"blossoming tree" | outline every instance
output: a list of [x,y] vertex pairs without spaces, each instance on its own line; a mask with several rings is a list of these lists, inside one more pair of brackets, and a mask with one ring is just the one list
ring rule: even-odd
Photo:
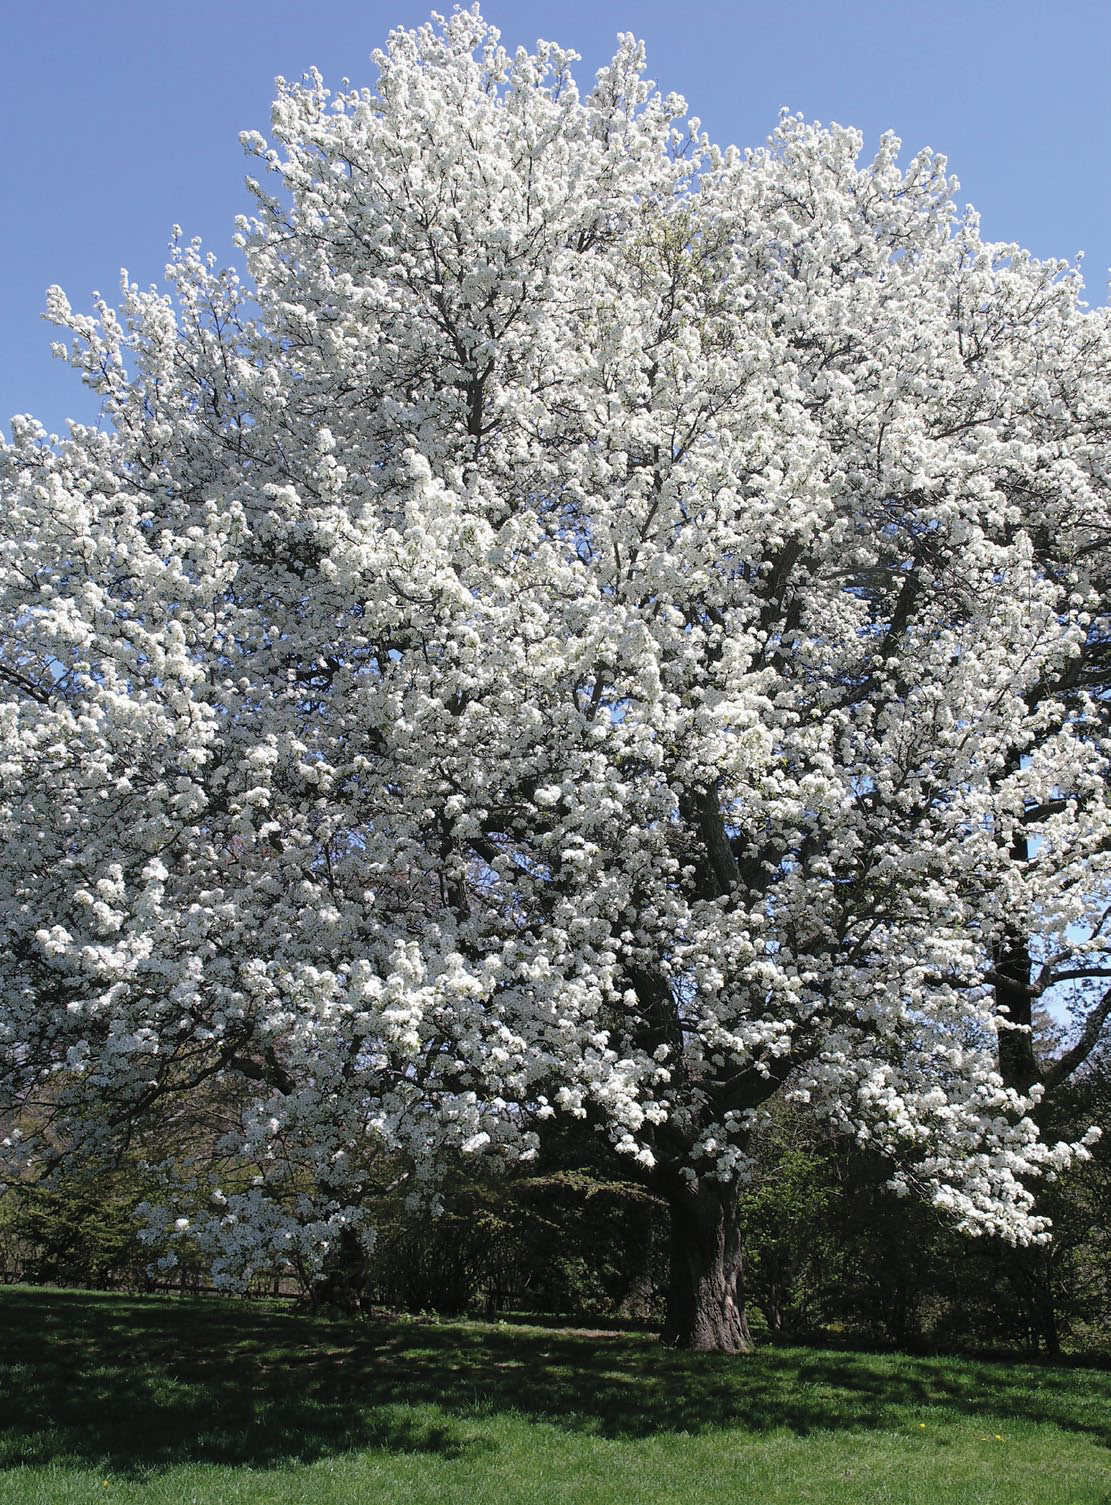
[[981,241],[974,215],[955,212],[943,161],[927,150],[900,168],[893,137],[865,164],[855,132],[785,117],[765,150],[719,151],[644,81],[641,49],[628,37],[584,97],[559,47],[507,54],[475,10],[391,37],[373,89],[329,94],[318,75],[279,89],[271,147],[247,137],[273,183],[238,229],[247,283],[179,241],[163,293],[123,282],[122,305],[82,317],[51,291],[68,358],[101,396],[105,423],[54,439],[21,417],[0,457],[2,827],[0,1045],[9,1104],[45,1103],[70,1140],[106,1135],[175,1095],[221,1090],[239,1107],[230,1147],[262,1167],[252,1188],[217,1187],[196,1232],[218,1244],[228,1270],[362,1236],[375,1146],[430,1164],[441,1147],[526,1156],[553,1114],[582,1116],[672,1208],[673,1272],[665,1337],[701,1348],[747,1347],[734,1204],[767,1103],[780,1092],[889,1156],[894,1184],[926,1196],[969,1229],[1038,1237],[1028,1179],[1073,1151],[1039,1141],[1026,1088],[996,1071],[999,961],[1019,927],[1061,971],[1095,969],[1105,940],[1110,825],[1099,677],[1074,672],[1104,652],[1111,337],[1066,267]]

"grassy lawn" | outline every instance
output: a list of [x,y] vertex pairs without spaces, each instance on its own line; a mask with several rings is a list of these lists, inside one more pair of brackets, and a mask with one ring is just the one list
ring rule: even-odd
[[771,1348],[745,1359],[670,1353],[647,1336],[472,1323],[435,1324],[317,1319],[244,1303],[108,1296],[0,1288],[0,1505],[100,1501],[163,1502],[167,1505],[432,1505],[673,1505],[880,1505],[1111,1505],[1111,1372]]

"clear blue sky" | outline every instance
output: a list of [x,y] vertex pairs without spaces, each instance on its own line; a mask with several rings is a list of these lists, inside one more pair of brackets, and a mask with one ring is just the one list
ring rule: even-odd
[[[158,279],[174,222],[224,257],[234,215],[248,208],[238,131],[267,128],[273,78],[318,66],[330,81],[370,82],[369,54],[393,26],[426,20],[433,0],[225,0],[3,0],[2,187],[5,233],[0,239],[0,424],[14,412],[32,412],[56,430],[68,415],[88,420],[95,412],[76,376],[50,357],[51,329],[40,319],[46,285],[58,281],[81,311],[96,288],[113,297],[122,265],[142,284]],[[946,152],[961,182],[960,199],[979,207],[988,237],[1022,242],[1038,255],[1071,257],[1083,249],[1091,303],[1104,303],[1111,256],[1111,0],[793,0],[567,0],[486,0],[485,13],[512,46],[542,36],[577,48],[585,77],[609,57],[616,32],[631,29],[647,42],[650,72],[664,90],[679,90],[715,139],[744,146],[763,142],[783,104],[812,118],[860,126],[870,146],[885,127],[897,131],[909,153],[925,144]]]

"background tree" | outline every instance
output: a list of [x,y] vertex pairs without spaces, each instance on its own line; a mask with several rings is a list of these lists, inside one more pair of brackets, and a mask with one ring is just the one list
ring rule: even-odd
[[[769,1131],[763,1135],[753,1180],[740,1199],[741,1236],[751,1296],[772,1334],[794,1340],[882,1344],[913,1348],[1018,1348],[1056,1355],[1065,1347],[1090,1351],[1105,1345],[1111,1314],[1107,1139],[1102,1137],[1086,1160],[1039,1187],[1039,1207],[1053,1219],[1052,1239],[1017,1247],[997,1238],[966,1239],[921,1200],[893,1195],[884,1162],[787,1105],[777,1105]],[[1108,1123],[1106,1059],[1100,1052],[1057,1098],[1060,1129],[1079,1133],[1090,1123]]]
[[[583,99],[559,47],[509,55],[474,10],[390,39],[373,89],[330,95],[317,75],[280,92],[272,147],[248,138],[274,183],[239,228],[251,290],[186,244],[175,247],[168,296],[124,283],[122,308],[80,317],[55,290],[50,306],[108,421],[54,443],[24,419],[1,454],[3,643],[3,1051],[8,1094],[21,1103],[52,1087],[71,1134],[95,1135],[214,1081],[243,1104],[228,1147],[266,1166],[256,1187],[224,1190],[190,1235],[217,1238],[248,1267],[289,1252],[310,1263],[368,1228],[368,1170],[382,1149],[428,1168],[449,1149],[529,1157],[554,1114],[582,1117],[671,1210],[670,1342],[734,1350],[747,1347],[736,1201],[777,1093],[882,1157],[894,1189],[919,1193],[964,1229],[1037,1238],[1028,1179],[1070,1152],[1039,1140],[1024,1088],[996,1072],[997,984],[1015,926],[1052,946],[1058,973],[1089,952],[1107,885],[1106,745],[1094,685],[1070,679],[1102,605],[1088,544],[1106,509],[1108,318],[1081,307],[1077,275],[980,240],[974,215],[956,215],[942,159],[926,151],[900,169],[893,137],[863,166],[857,133],[784,118],[766,150],[720,152],[647,84],[631,37]],[[1015,829],[1038,850],[1016,879]],[[1051,565],[1039,540],[1068,511]]]

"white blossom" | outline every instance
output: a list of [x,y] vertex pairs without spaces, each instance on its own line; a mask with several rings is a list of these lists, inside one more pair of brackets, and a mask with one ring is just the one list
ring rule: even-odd
[[[257,1183],[172,1226],[216,1247],[229,1278],[278,1257],[319,1262],[344,1227],[363,1230],[366,1157],[386,1146],[427,1167],[441,1148],[529,1157],[537,1119],[564,1112],[595,1123],[632,1168],[740,1179],[763,1102],[778,1091],[890,1154],[898,1174],[969,1228],[1039,1237],[1027,1177],[1071,1152],[1040,1144],[1025,1101],[996,1075],[992,957],[1017,918],[1061,961],[1100,949],[1111,858],[1106,744],[1066,685],[1084,645],[1105,631],[1110,332],[1069,269],[984,240],[933,152],[900,166],[894,137],[864,162],[857,133],[785,116],[766,147],[742,156],[682,127],[683,102],[654,93],[631,37],[582,96],[559,47],[509,54],[474,10],[391,38],[373,88],[330,94],[319,77],[280,86],[270,145],[245,137],[265,181],[239,231],[249,282],[178,239],[162,294],[123,280],[120,306],[77,315],[57,288],[48,302],[72,363],[101,396],[105,422],[56,441],[23,417],[0,453],[0,822],[1,1060],[9,1102],[50,1097],[56,1124],[86,1135],[154,1100],[202,1080],[235,1082],[243,1116],[226,1148],[262,1168]],[[1026,821],[1037,857],[1016,864],[1009,834]]]

